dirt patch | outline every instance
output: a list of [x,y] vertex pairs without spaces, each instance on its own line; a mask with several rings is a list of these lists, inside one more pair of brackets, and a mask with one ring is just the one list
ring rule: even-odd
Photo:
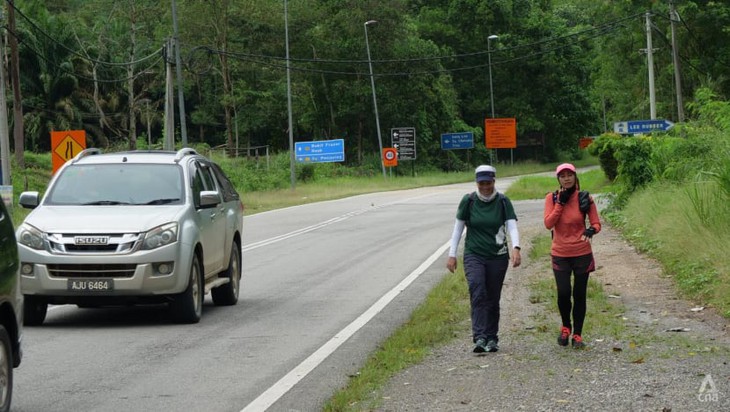
[[[538,411],[563,410],[639,410],[670,411],[730,410],[730,323],[711,308],[698,309],[702,305],[679,298],[670,279],[663,276],[659,263],[639,253],[607,225],[593,242],[598,270],[591,277],[603,285],[605,293],[624,306],[625,312],[621,315],[627,326],[647,338],[638,345],[616,336],[585,336],[590,348],[582,352],[559,346],[555,342],[560,322],[558,312],[545,304],[529,304],[529,283],[539,277],[553,277],[544,261],[529,262],[529,239],[545,231],[538,222],[521,222],[520,232],[523,239],[523,268],[509,271],[503,294],[499,352],[482,356],[473,355],[469,319],[464,319],[459,337],[451,343],[437,349],[422,363],[407,369],[395,376],[377,396],[377,411],[422,411],[521,410]],[[541,331],[536,326],[536,315],[554,319],[555,330]]]

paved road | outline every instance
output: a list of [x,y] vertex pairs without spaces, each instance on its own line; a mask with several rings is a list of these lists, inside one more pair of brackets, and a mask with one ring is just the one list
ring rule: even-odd
[[[244,230],[242,299],[236,307],[214,307],[208,297],[200,325],[171,325],[163,307],[80,309],[73,306],[53,307],[42,327],[26,328],[23,365],[16,371],[13,411],[120,411],[180,410],[197,411],[288,410],[317,410],[359,367],[376,346],[407,319],[411,311],[444,275],[444,248],[450,236],[457,203],[462,195],[474,189],[473,183],[366,195],[258,214],[245,219]],[[499,179],[498,188],[503,189],[513,179]]]

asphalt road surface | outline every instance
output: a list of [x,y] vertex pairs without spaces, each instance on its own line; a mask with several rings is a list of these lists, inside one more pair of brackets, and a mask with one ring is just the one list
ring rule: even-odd
[[[474,183],[365,195],[278,210],[244,218],[243,273],[241,299],[236,307],[214,307],[207,295],[201,323],[194,325],[171,324],[165,306],[95,309],[81,309],[74,306],[52,306],[43,327],[25,327],[23,364],[15,372],[13,411],[268,411],[316,411],[357,371],[369,354],[403,322],[445,273],[445,257],[458,202],[463,195],[475,189]],[[513,178],[497,179],[498,190],[504,190]]]

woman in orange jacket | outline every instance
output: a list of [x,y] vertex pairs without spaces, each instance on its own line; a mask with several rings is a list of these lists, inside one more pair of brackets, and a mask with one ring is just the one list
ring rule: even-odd
[[[553,232],[551,251],[552,266],[557,288],[557,301],[562,321],[562,325],[558,340],[558,345],[567,346],[571,335],[573,348],[580,349],[586,347],[581,335],[586,312],[586,297],[589,274],[596,269],[591,246],[592,236],[600,232],[601,225],[596,205],[586,192],[580,192],[579,183],[575,167],[569,163],[563,163],[556,168],[556,174],[560,187],[559,191],[548,193],[545,199],[544,216],[545,227]],[[571,275],[575,276],[571,291]],[[586,217],[588,217],[589,224],[586,228]]]

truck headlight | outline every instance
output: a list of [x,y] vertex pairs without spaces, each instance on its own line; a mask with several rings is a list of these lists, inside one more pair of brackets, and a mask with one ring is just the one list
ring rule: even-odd
[[172,243],[177,242],[178,224],[173,222],[153,228],[145,234],[142,249],[145,250],[152,250]]
[[43,234],[40,230],[30,225],[24,223],[19,227],[17,238],[18,242],[24,245],[33,249],[39,250],[43,250],[45,245]]

